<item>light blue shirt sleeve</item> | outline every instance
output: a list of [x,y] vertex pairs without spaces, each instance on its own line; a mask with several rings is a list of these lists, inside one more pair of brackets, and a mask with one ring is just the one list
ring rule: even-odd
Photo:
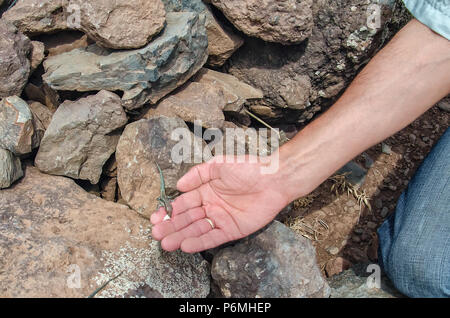
[[403,0],[406,7],[417,20],[426,25],[431,29],[444,37],[448,40],[450,40],[450,0]]

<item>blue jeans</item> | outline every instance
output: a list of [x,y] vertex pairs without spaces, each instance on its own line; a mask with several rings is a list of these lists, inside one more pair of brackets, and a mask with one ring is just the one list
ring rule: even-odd
[[387,219],[378,230],[380,247],[379,252],[379,263],[399,291],[410,297],[450,297],[450,127],[437,143],[420,167],[399,200],[394,214]]

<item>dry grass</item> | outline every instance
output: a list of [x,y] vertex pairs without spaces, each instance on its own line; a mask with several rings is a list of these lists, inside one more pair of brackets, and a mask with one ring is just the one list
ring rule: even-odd
[[347,193],[348,196],[353,195],[357,201],[359,206],[361,212],[363,204],[371,211],[372,210],[371,206],[369,202],[369,198],[366,193],[365,190],[361,191],[357,189],[354,185],[349,182],[346,177],[348,173],[336,175],[329,178],[333,183],[330,190],[338,196],[343,193]]
[[315,219],[312,224],[308,224],[303,219],[299,217],[295,218],[290,217],[285,221],[285,225],[292,229],[295,232],[310,240],[315,241],[320,241],[323,237],[327,235],[329,230],[329,227],[326,222],[320,219]]

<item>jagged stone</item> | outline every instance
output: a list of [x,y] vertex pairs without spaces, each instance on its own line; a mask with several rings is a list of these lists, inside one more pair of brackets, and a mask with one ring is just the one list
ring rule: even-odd
[[209,274],[209,264],[198,254],[186,254],[181,252],[169,253],[162,251],[159,242],[151,240],[151,223],[125,206],[106,201],[87,193],[68,178],[42,174],[34,167],[27,167],[25,177],[11,189],[0,190],[0,265],[2,269],[0,275],[1,297],[44,297],[87,297],[108,280],[122,273],[95,296],[98,297],[118,298],[125,297],[162,297],[173,298],[206,297],[210,291]]
[[53,89],[62,90],[87,91],[104,89],[112,91],[124,91],[122,99],[124,106],[129,109],[137,108],[148,102],[155,103],[179,86],[183,84],[204,65],[207,59],[207,38],[204,26],[204,18],[199,18],[198,14],[185,12],[181,13],[168,13],[166,17],[167,25],[162,34],[143,48],[136,50],[118,51],[114,52],[92,45],[85,49],[77,49],[70,52],[48,58],[44,63],[45,73],[43,78]]
[[260,297],[294,297],[328,297],[330,293],[330,288],[322,276],[316,262],[315,250],[310,241],[298,235],[277,220],[264,229],[238,242],[235,246],[223,248],[214,256],[211,271],[214,282],[219,287],[223,297],[245,297],[249,298]]
[[80,29],[84,32],[91,38],[95,40],[97,44],[103,47],[117,49],[130,49],[143,47],[156,35],[162,30],[165,24],[165,11],[164,6],[161,0],[135,0],[130,2],[129,0],[94,0],[89,1],[81,0],[71,0],[69,5],[77,5],[80,9]]
[[163,0],[164,3],[168,12],[196,12],[205,15],[206,19],[205,23],[208,37],[208,49],[209,55],[208,64],[215,67],[222,66],[225,62],[235,51],[241,47],[244,42],[243,39],[221,23],[214,15],[208,5],[206,5],[200,0]]
[[211,3],[222,11],[229,21],[238,29],[250,36],[257,37],[265,41],[282,43],[283,44],[294,44],[302,42],[310,36],[313,25],[312,0],[270,0],[266,1],[254,0],[212,0]]
[[0,189],[9,188],[14,182],[22,177],[23,173],[20,159],[16,157],[9,151],[4,149],[0,149]]
[[67,176],[77,179],[89,180],[93,184],[98,183],[104,164],[114,152],[120,135],[116,130],[127,124],[127,117],[121,105],[120,97],[110,92],[101,91],[97,94],[73,102],[67,101],[61,104],[53,116],[51,123],[46,131],[37,155],[35,161],[36,166],[42,171],[50,174]]
[[17,96],[13,96],[2,99],[0,103],[0,148],[9,150],[16,155],[21,155],[30,153],[32,151],[34,130],[33,125],[33,119],[32,114],[27,103]]
[[16,27],[0,18],[0,98],[16,95],[20,95],[28,79],[30,72],[30,63],[28,59],[28,55],[31,50],[31,42],[28,38],[18,31]]
[[230,111],[237,112],[241,111],[245,102],[252,100],[262,99],[264,96],[261,90],[255,88],[239,80],[235,77],[229,74],[217,72],[209,69],[204,68],[198,72],[193,81],[203,84],[209,84],[219,88],[224,91],[224,96],[226,96],[226,104],[223,109],[225,111]]
[[31,62],[31,73],[41,64],[45,57],[45,47],[43,43],[38,41],[33,41],[31,43],[32,45],[32,49],[30,58]]
[[190,82],[178,92],[164,99],[158,104],[156,108],[150,108],[148,112],[144,115],[144,119],[163,115],[169,117],[178,117],[187,122],[193,123],[199,120],[204,128],[221,128],[225,120],[223,109],[227,102],[228,97],[223,90],[210,84]]
[[3,14],[2,19],[3,19],[12,23],[22,32],[28,35],[33,35],[45,33],[50,33],[62,30],[68,29],[66,8],[68,4],[68,0],[17,0],[16,4],[10,9]]
[[[199,150],[203,145],[201,141],[194,138],[184,121],[178,118],[170,118],[163,115],[149,119],[143,119],[127,125],[119,140],[116,153],[118,182],[121,195],[128,205],[145,217],[149,217],[156,209],[158,203],[156,199],[160,196],[160,178],[155,162],[157,162],[163,171],[168,194],[176,190],[176,183],[194,164],[202,162],[202,154]],[[183,133],[182,143],[190,142],[192,146],[184,149],[182,156],[180,156],[180,142],[174,139],[173,133]],[[194,147],[194,139],[197,143]]]

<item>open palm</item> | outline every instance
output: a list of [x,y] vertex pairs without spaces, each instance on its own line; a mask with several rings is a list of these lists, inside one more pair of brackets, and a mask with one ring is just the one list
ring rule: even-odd
[[[178,189],[184,193],[172,203],[173,209],[172,219],[164,220],[166,213],[162,207],[152,215],[151,221],[154,225],[152,229],[153,238],[161,241],[162,248],[168,251],[173,251],[181,248],[184,252],[193,253],[216,247],[224,243],[242,238],[258,230],[267,224],[289,203],[279,187],[273,182],[271,176],[261,174],[260,164],[247,163],[220,163],[215,160],[193,167],[177,184]],[[213,222],[214,230],[210,223],[207,219]]]

